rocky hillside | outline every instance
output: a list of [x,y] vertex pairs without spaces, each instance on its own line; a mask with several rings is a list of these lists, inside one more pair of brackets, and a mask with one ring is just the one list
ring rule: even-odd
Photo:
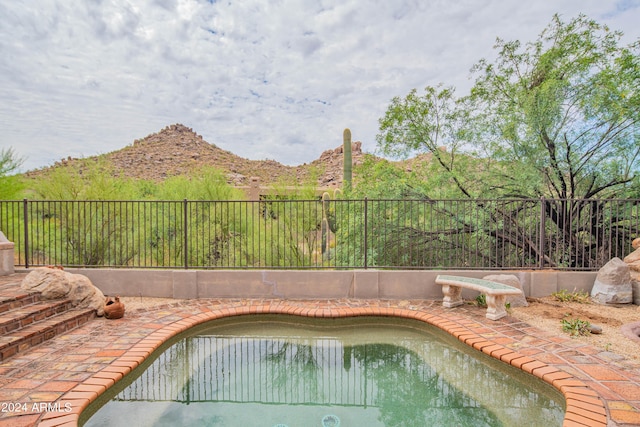
[[[265,160],[261,161],[245,159],[206,141],[191,129],[181,124],[173,124],[156,133],[147,136],[120,150],[99,156],[82,159],[68,158],[56,163],[52,167],[60,167],[73,166],[82,168],[88,161],[105,160],[113,166],[115,173],[128,177],[139,179],[160,180],[173,176],[187,174],[192,170],[205,165],[213,166],[226,172],[229,183],[235,186],[247,186],[252,177],[258,177],[262,186],[280,182],[288,182],[307,183],[311,174],[318,174],[317,183],[319,187],[341,186],[343,161],[342,146],[323,152],[320,158],[310,163],[297,166],[287,166],[273,160]],[[361,163],[363,156],[360,142],[354,142],[352,146],[352,157],[354,164]],[[48,168],[29,173],[29,175],[38,175],[47,173]]]

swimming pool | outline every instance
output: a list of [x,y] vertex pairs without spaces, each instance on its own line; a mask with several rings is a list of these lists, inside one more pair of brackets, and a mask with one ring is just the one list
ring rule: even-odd
[[564,399],[558,391],[534,377],[476,351],[436,328],[419,321],[381,317],[360,317],[336,319],[314,319],[283,315],[251,315],[216,320],[193,329],[168,343],[164,350],[111,389],[82,414],[87,416],[86,426],[110,425],[143,426],[187,425],[234,426],[399,426],[454,425],[492,426],[507,425],[561,425],[564,414]]

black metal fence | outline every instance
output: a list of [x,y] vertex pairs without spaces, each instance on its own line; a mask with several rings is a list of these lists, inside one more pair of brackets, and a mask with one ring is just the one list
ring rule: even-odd
[[53,265],[72,267],[276,269],[327,268],[449,269],[541,269],[596,270],[613,257],[622,258],[632,251],[631,241],[640,235],[640,200],[553,200],[544,198],[524,200],[288,200],[226,201],[0,201],[0,229],[15,246],[15,265],[27,267]]

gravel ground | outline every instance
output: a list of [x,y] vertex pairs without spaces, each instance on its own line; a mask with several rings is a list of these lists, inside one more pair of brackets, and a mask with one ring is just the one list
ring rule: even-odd
[[640,306],[631,304],[605,305],[593,303],[559,302],[553,296],[530,300],[528,307],[513,308],[511,315],[543,330],[555,331],[559,334],[569,334],[562,329],[562,319],[580,319],[602,328],[602,333],[575,337],[574,339],[589,343],[596,347],[621,355],[630,360],[640,361],[640,344],[624,335],[621,330],[622,325],[640,321]]

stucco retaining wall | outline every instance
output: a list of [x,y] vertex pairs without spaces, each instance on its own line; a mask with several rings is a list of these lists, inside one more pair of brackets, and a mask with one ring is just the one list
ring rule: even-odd
[[[107,295],[161,297],[194,299],[199,298],[270,298],[325,299],[344,298],[375,299],[442,299],[441,287],[434,282],[437,274],[446,274],[480,278],[497,271],[472,271],[464,270],[430,271],[355,270],[191,270],[79,269],[67,269],[66,271],[85,275]],[[527,296],[539,297],[546,296],[561,289],[590,291],[597,272],[521,271],[501,271],[500,274],[513,274],[518,277]],[[474,299],[478,292],[464,290],[463,296],[468,299]]]

